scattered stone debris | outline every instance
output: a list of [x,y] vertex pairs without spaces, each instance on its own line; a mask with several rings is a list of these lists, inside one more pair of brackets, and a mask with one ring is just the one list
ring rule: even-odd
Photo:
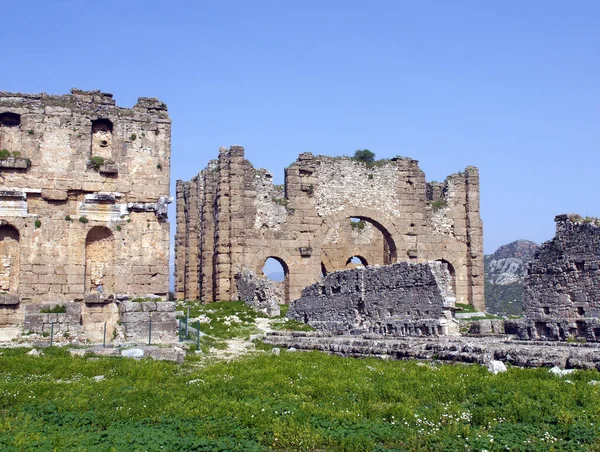
[[492,360],[488,362],[487,368],[490,373],[496,374],[500,373],[505,372],[507,371],[507,367],[505,365],[502,361]]
[[29,356],[37,357],[44,356],[44,354],[43,352],[36,349],[32,349],[26,354]]
[[551,373],[557,376],[562,377],[570,374],[576,371],[574,370],[576,369],[562,369],[557,366],[553,366],[549,371]]

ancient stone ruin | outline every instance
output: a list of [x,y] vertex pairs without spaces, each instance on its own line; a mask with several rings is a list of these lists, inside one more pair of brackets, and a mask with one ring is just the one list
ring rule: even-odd
[[167,296],[169,277],[169,224],[167,220],[167,205],[170,201],[169,187],[171,124],[165,104],[156,99],[141,97],[133,108],[118,107],[111,94],[73,89],[69,95],[25,94],[0,92],[0,333],[17,332],[26,324],[32,328],[41,306],[68,305],[63,316],[71,328],[77,328],[75,318],[87,333],[97,336],[107,321],[111,332],[119,318],[117,300],[153,294],[162,297]]
[[524,303],[525,325],[520,334],[523,339],[565,340],[569,338],[582,339],[589,341],[600,341],[600,220],[580,217],[576,215],[560,215],[555,218],[556,224],[556,234],[554,239],[543,244],[535,255],[525,279],[523,305]]
[[331,273],[322,280],[304,289],[301,297],[291,303],[288,313],[288,318],[307,323],[319,330],[332,332],[338,334],[355,334],[373,333],[391,336],[432,336],[458,333],[457,323],[453,322],[452,314],[455,298],[451,292],[451,282],[446,264],[441,262],[433,262],[421,264],[403,262],[387,266],[360,268]]
[[285,170],[285,186],[274,185],[272,175],[265,170],[257,170],[244,157],[244,149],[238,145],[229,149],[221,148],[218,160],[209,161],[208,167],[188,182],[177,181],[177,214],[175,291],[178,299],[200,299],[206,302],[239,299],[234,277],[247,267],[260,276],[266,259],[274,258],[282,264],[285,273],[284,298],[288,302],[299,297],[303,288],[320,280],[323,275],[355,266],[352,261],[358,259],[364,266],[389,264],[400,262],[424,263],[430,261],[444,262],[450,271],[453,289],[458,302],[472,304],[478,310],[484,310],[484,285],[482,227],[479,211],[479,177],[477,168],[469,167],[463,172],[448,176],[443,183],[427,182],[416,160],[402,157],[371,163],[362,162],[346,157],[327,157],[304,153]]

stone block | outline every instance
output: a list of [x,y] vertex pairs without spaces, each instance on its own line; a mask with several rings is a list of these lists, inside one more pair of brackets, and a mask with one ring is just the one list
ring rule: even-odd
[[20,303],[20,299],[18,295],[14,294],[0,294],[0,306],[15,306],[19,304]]

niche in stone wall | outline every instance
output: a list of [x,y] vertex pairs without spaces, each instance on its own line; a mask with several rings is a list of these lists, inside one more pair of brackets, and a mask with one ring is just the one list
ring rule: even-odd
[[9,112],[0,113],[0,150],[5,149],[12,153],[21,152],[21,118],[19,114]]
[[18,293],[18,281],[20,268],[19,261],[20,256],[19,235],[18,231],[10,225],[0,226],[0,293]]
[[91,229],[87,235],[85,247],[85,282],[86,292],[91,293],[97,292],[107,294],[113,293],[114,289],[114,272],[113,268],[114,250],[114,238],[111,230],[105,227],[97,226]]
[[100,157],[106,160],[112,160],[113,140],[113,123],[107,119],[101,118],[92,121],[92,134],[91,157]]

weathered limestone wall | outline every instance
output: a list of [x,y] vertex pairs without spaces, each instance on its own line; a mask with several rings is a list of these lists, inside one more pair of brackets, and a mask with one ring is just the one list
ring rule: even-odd
[[171,123],[164,104],[156,99],[142,98],[130,109],[116,106],[111,94],[73,89],[69,95],[25,94],[0,92],[0,151],[12,155],[0,162],[0,290],[19,296],[18,315],[11,314],[11,324],[24,321],[22,312],[28,303],[84,301],[86,294],[100,292],[104,294],[125,293],[137,296],[148,294],[166,295],[168,291],[169,269],[169,225],[166,218],[169,193]]
[[521,334],[522,338],[561,340],[570,337],[585,339],[589,341],[600,341],[600,219],[584,219],[576,215],[560,215],[555,218],[556,224],[556,234],[554,239],[543,244],[536,253],[524,282],[524,296],[523,301],[526,324]]
[[444,297],[446,278],[436,278],[436,273],[443,274],[442,263],[418,264],[403,262],[386,266],[378,267],[359,268],[337,272],[327,275],[323,280],[305,288],[301,297],[291,303],[288,313],[289,318],[306,323],[320,330],[344,334],[378,333],[394,336],[404,336],[439,335],[448,334],[451,320],[451,309],[454,305],[454,297],[449,304]]
[[[484,310],[482,224],[479,213],[479,177],[477,168],[469,167],[464,172],[449,176],[444,183],[427,183],[417,161],[405,157],[368,164],[345,157],[334,158],[303,153],[285,171],[285,187],[274,186],[270,172],[255,169],[245,160],[242,146],[234,146],[229,149],[221,148],[218,160],[213,161],[190,182],[177,182],[176,289],[178,299],[226,300],[238,298],[233,278],[244,266],[260,274],[267,257],[275,258],[284,266],[286,302],[299,297],[303,288],[319,280],[322,274],[351,267],[349,260],[357,256],[365,265],[381,265],[404,261],[421,263],[439,259],[449,264],[458,303],[471,303],[479,310]],[[360,220],[365,224],[362,230],[350,224]]]
[[151,337],[153,342],[166,341],[171,341],[175,340],[177,331],[177,322],[175,314],[175,302],[141,302],[125,301],[118,304],[119,317],[124,329],[126,339],[133,341],[147,341],[149,336],[150,324],[151,322]]

